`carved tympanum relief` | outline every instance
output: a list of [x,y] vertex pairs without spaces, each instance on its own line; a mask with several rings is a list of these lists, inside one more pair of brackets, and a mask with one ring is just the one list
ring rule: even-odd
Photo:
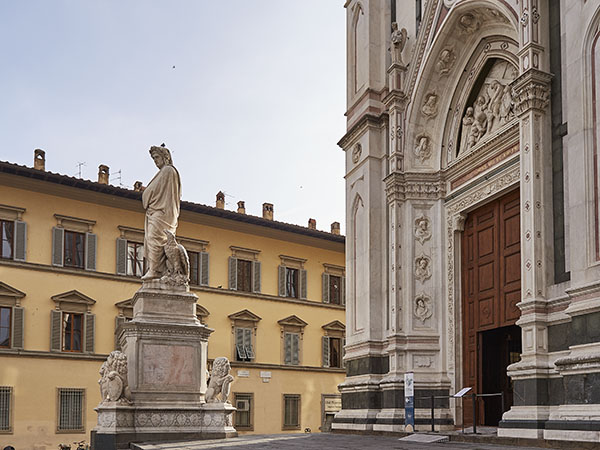
[[436,64],[436,70],[442,75],[448,74],[453,67],[456,57],[454,50],[451,48],[443,48],[438,56],[438,60]]
[[472,34],[480,28],[481,24],[481,20],[475,14],[471,13],[466,13],[460,17],[459,22],[459,30],[464,34]]
[[513,94],[510,84],[517,76],[517,69],[509,62],[502,60],[498,60],[492,66],[473,104],[467,107],[462,122],[459,155],[465,154],[486,136],[489,136],[504,125],[515,118]]
[[422,164],[431,157],[432,151],[431,139],[425,134],[422,134],[418,136],[417,135],[415,144],[414,153],[417,158],[420,162]]
[[423,325],[426,320],[432,316],[432,302],[430,297],[426,294],[423,293],[416,296],[414,300],[414,315]]
[[415,223],[414,234],[416,239],[422,244],[431,237],[431,225],[430,220],[427,216],[422,215],[415,219]]
[[423,254],[415,259],[415,277],[422,283],[427,279],[431,278],[431,259],[426,255]]
[[431,92],[425,95],[425,99],[423,105],[421,109],[422,114],[428,117],[432,118],[436,116],[438,111],[438,96],[435,92]]

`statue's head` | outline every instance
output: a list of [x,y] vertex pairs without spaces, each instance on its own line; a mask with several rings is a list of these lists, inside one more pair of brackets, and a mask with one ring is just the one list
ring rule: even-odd
[[217,375],[218,376],[224,376],[228,374],[230,370],[230,366],[229,361],[226,357],[218,357],[214,360],[213,365],[213,374]]
[[154,160],[157,166],[157,167],[161,168],[165,165],[173,165],[171,155],[169,149],[163,146],[151,146],[149,152],[151,156]]

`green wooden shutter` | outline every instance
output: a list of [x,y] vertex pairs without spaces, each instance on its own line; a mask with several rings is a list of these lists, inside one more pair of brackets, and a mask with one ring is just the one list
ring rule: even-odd
[[12,332],[11,347],[17,349],[24,349],[24,309],[21,307],[12,307]]
[[120,325],[126,322],[126,318],[123,316],[116,316],[115,319],[115,330],[114,334],[115,344],[115,349],[117,350],[121,350],[120,344],[119,341],[119,333],[118,335]]
[[340,294],[341,298],[341,304],[344,305],[346,304],[346,277],[342,275],[341,280]]
[[86,233],[85,254],[85,270],[96,271],[96,264],[97,242],[97,236],[92,233]]
[[278,268],[278,295],[282,297],[286,297],[286,267],[282,265],[281,264]]
[[229,289],[233,290],[237,290],[237,258],[231,257],[229,257]]
[[120,275],[127,275],[127,251],[128,249],[127,240],[123,238],[117,238],[116,243],[116,273]]
[[52,232],[52,265],[57,266],[63,266],[64,240],[64,228],[53,227]]
[[302,299],[307,299],[307,271],[305,270],[299,270],[299,298]]
[[94,353],[95,328],[95,315],[90,313],[85,313],[85,347],[84,351],[87,353]]
[[322,363],[323,367],[330,367],[330,356],[329,337],[327,336],[323,336],[322,339],[322,354],[323,358]]
[[253,292],[261,292],[261,263],[258,261],[253,261],[252,264],[252,270],[253,284],[252,288]]
[[51,335],[50,350],[54,352],[59,352],[63,349],[61,347],[62,329],[62,312],[58,310],[51,310]]
[[299,365],[299,353],[300,349],[299,348],[300,338],[299,334],[293,332],[292,337],[292,357],[291,364],[294,365]]
[[290,333],[284,333],[284,364],[288,365],[293,363],[292,362],[292,334]]
[[237,359],[245,360],[247,357],[244,347],[244,329],[240,328],[236,328],[235,330],[236,344]]
[[205,286],[209,286],[209,253],[205,252],[201,252],[199,256],[200,266],[200,285]]
[[13,256],[14,261],[25,261],[26,259],[27,228],[27,223],[20,221],[14,221],[15,227],[13,249],[14,249]]
[[329,274],[323,272],[322,277],[322,299],[323,303],[330,303],[329,280],[330,282]]

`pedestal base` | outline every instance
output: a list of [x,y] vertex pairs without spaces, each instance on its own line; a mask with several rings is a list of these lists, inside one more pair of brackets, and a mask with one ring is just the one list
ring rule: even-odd
[[92,431],[91,440],[93,450],[106,450],[129,449],[131,443],[147,443],[173,441],[226,438],[238,436],[232,425],[232,413],[236,410],[231,404],[225,403],[202,404],[198,407],[166,407],[158,408],[112,405],[101,405],[96,408],[98,415],[98,426]]

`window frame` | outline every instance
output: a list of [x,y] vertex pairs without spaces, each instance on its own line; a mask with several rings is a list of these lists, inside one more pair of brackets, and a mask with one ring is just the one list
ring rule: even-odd
[[[140,277],[144,275],[146,271],[147,267],[147,262],[144,256],[144,246],[143,242],[139,242],[135,240],[127,240],[127,250],[126,271],[126,275],[131,276]],[[141,262],[142,266],[141,270],[142,272],[141,274],[137,274],[137,267],[139,263],[138,257],[138,248],[141,247],[142,254],[142,258]],[[135,259],[131,258],[130,247],[132,244],[135,251]],[[133,268],[132,273],[130,273],[130,266]]]
[[[231,360],[243,364],[252,363],[257,360],[257,330],[258,322],[263,319],[250,311],[246,309],[232,314],[228,316],[231,322],[232,348],[231,352],[232,356]],[[250,329],[251,349],[253,356],[250,358],[246,358],[243,360],[238,360],[237,335],[237,329]]]
[[[334,369],[343,369],[345,366],[344,360],[345,354],[345,325],[339,321],[335,320],[322,326],[325,332],[321,341],[321,351],[322,367]],[[339,340],[339,365],[331,365],[331,339]],[[328,348],[327,349],[327,364],[325,361],[325,353],[324,351],[325,341],[327,341]]]
[[[345,306],[346,302],[345,295],[346,297],[345,288],[346,281],[345,276],[345,267],[326,263],[323,263],[322,284],[322,302],[338,306]],[[331,277],[339,278],[338,295],[337,301],[332,301]]]
[[[86,251],[86,233],[65,229],[63,239],[63,267],[73,268],[80,269],[85,269],[87,252]],[[76,239],[78,236],[81,240],[82,247],[81,252],[81,266],[74,263],[67,263],[67,248],[68,242],[72,240],[73,242],[70,243],[72,246],[71,256],[76,256],[80,252],[77,250]],[[72,237],[72,239],[68,239],[68,237]]]
[[[234,246],[230,246],[231,255],[228,259],[228,288],[242,293],[260,293],[262,281],[261,280],[261,263],[259,259],[260,250],[246,248]],[[249,285],[250,289],[249,290],[243,289],[245,290],[240,289],[240,284],[238,279],[240,272],[239,261],[248,262],[250,263]]]
[[13,386],[0,386],[0,400],[5,393],[9,400],[0,401],[0,406],[6,405],[7,417],[6,419],[7,427],[5,428],[2,427],[2,410],[0,407],[0,435],[5,434],[13,434],[14,398]]
[[[12,340],[13,326],[12,322],[13,320],[13,307],[0,304],[0,330],[4,328],[8,328],[8,345],[3,345],[0,341],[0,349],[8,349],[12,348],[12,344],[13,344]],[[8,310],[8,327],[3,327],[1,319],[2,317],[2,310]]]
[[[287,366],[301,366],[303,363],[303,339],[304,329],[308,324],[296,315],[292,315],[278,321],[280,327],[281,343],[281,364]],[[290,355],[290,362],[286,358],[287,338],[288,335],[294,335],[298,336],[297,361],[295,364],[293,355]]]
[[[76,388],[56,387],[56,434],[77,434],[86,432],[85,426],[86,424],[86,397],[87,397],[85,388]],[[79,415],[80,413],[79,421],[81,426],[77,428],[65,428],[61,427],[62,422],[62,405],[63,393],[66,394],[70,393],[74,395],[76,393],[81,395]]]
[[[84,345],[85,319],[85,314],[80,312],[76,312],[62,311],[61,320],[61,352],[70,353],[83,353]],[[79,335],[79,349],[74,349],[75,337],[76,331]],[[75,318],[79,318],[79,330],[73,330]],[[67,334],[70,335],[69,343],[70,349],[66,349],[67,338]],[[71,324],[70,331],[68,332],[69,324]]]
[[[14,260],[14,250],[15,228],[15,221],[2,218],[0,218],[0,259]],[[4,256],[4,241],[5,243],[4,234],[4,225],[10,224],[12,227],[10,240],[7,239],[6,242],[8,242],[10,247],[10,256]]]
[[[72,290],[61,294],[56,295],[50,298],[56,303],[56,308],[50,311],[50,318],[51,322],[50,351],[54,353],[85,354],[94,354],[96,346],[95,343],[96,318],[94,313],[92,313],[92,307],[95,305],[96,301],[76,290]],[[82,314],[81,331],[81,351],[77,350],[65,350],[65,314],[73,315],[74,314]],[[56,326],[60,326],[57,333]],[[60,313],[60,318],[56,315]],[[54,343],[58,339],[59,342]]]
[[[301,406],[301,394],[287,394],[283,393],[282,396],[283,403],[282,408],[282,430],[294,430],[301,429],[301,425],[302,421],[301,414],[302,411]],[[287,400],[297,400],[297,409],[296,414],[298,419],[296,424],[286,423],[286,408]]]
[[279,255],[280,259],[280,264],[278,267],[278,294],[280,297],[307,300],[308,296],[308,287],[307,272],[304,266],[308,259],[285,255]]
[[[254,431],[254,393],[236,392],[233,393],[234,399],[234,404],[237,409],[234,413],[234,426],[236,430],[247,431]],[[248,411],[249,425],[242,425],[237,422],[238,418],[238,412],[243,410],[238,409],[238,401],[248,401]],[[238,396],[241,397],[243,398],[238,398]]]

